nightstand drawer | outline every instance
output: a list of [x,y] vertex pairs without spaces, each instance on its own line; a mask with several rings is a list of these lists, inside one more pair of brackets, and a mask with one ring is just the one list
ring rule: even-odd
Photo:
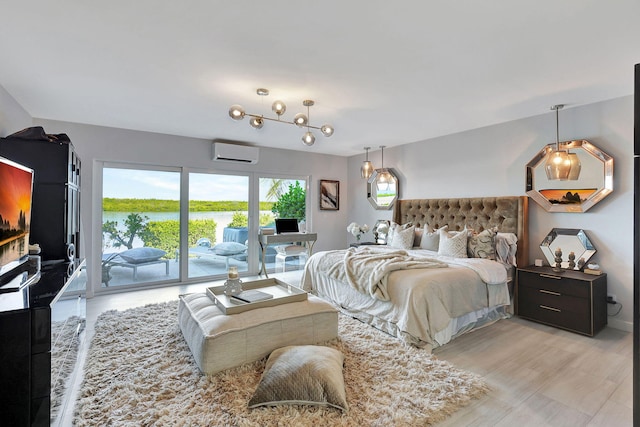
[[524,287],[520,289],[523,303],[523,308],[528,306],[545,307],[550,311],[554,311],[572,313],[579,316],[590,316],[590,300],[569,295],[564,295],[543,289],[537,289]]
[[538,305],[532,304],[520,305],[519,316],[539,322],[589,335],[593,334],[591,323],[591,317],[589,312],[581,314],[556,308],[542,304]]
[[590,288],[586,285],[584,281],[576,280],[571,278],[543,273],[536,273],[524,271],[520,271],[518,278],[520,287],[528,287],[538,289],[543,289],[550,292],[559,293],[563,295],[570,295],[582,298],[590,298]]

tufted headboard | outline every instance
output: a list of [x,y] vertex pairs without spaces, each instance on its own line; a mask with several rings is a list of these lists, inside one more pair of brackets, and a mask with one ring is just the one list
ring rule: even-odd
[[524,196],[510,196],[506,197],[451,198],[441,199],[413,199],[397,200],[394,206],[393,217],[394,222],[401,224],[410,222],[419,227],[423,228],[428,225],[435,229],[447,225],[452,230],[461,230],[466,226],[479,232],[485,229],[497,226],[499,232],[515,233],[518,237],[517,266],[525,266],[529,264],[528,243],[528,198]]

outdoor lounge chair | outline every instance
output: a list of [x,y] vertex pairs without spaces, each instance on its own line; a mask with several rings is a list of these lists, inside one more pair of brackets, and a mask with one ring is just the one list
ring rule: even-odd
[[137,280],[137,272],[138,268],[145,266],[160,264],[165,263],[166,275],[169,275],[169,259],[161,258],[167,254],[161,249],[146,247],[140,248],[135,248],[125,251],[119,253],[103,254],[102,259],[102,280],[105,285],[109,287],[109,282],[111,278],[110,272],[112,267],[117,266],[133,269],[133,280]]

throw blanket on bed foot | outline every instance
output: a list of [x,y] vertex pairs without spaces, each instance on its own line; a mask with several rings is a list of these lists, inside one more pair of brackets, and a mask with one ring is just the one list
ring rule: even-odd
[[378,300],[389,301],[389,296],[387,290],[387,279],[390,272],[397,270],[424,268],[443,268],[449,266],[445,263],[431,258],[411,256],[405,250],[378,250],[364,246],[359,248],[351,248],[347,250],[329,251],[321,261],[320,267],[327,272],[328,276],[340,281],[347,283],[359,292],[370,295]]

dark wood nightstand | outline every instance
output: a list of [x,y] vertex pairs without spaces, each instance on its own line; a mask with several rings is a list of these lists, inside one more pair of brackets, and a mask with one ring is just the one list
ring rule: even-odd
[[553,271],[551,267],[539,267],[531,266],[517,269],[517,314],[524,318],[593,337],[607,324],[607,290],[606,273],[598,276],[586,274],[579,271],[565,270],[557,273]]

